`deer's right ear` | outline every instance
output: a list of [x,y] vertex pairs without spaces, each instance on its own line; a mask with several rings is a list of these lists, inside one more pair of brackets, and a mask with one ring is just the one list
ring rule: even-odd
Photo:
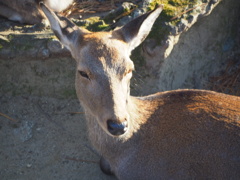
[[83,33],[76,25],[66,18],[57,16],[54,12],[49,9],[44,3],[40,2],[40,6],[42,10],[48,19],[50,23],[52,29],[54,33],[63,45],[71,51],[72,49],[71,47],[75,44],[79,37]]

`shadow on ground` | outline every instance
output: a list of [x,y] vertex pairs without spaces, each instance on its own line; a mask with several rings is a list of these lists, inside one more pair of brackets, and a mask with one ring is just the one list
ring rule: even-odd
[[105,175],[101,171],[98,164],[99,159],[99,155],[91,149],[90,143],[88,142],[84,117],[82,110],[77,99],[63,100],[53,98],[30,96],[10,96],[2,95],[0,98],[0,112],[13,118],[12,120],[1,115],[0,118],[0,176],[2,180],[42,179],[61,180],[65,180],[92,179],[96,180],[107,179],[116,179]]

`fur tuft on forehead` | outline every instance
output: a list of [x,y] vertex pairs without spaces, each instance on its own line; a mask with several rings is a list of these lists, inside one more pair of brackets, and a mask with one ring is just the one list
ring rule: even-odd
[[113,34],[110,32],[99,32],[97,33],[89,33],[84,35],[79,45],[81,47],[88,47],[88,51],[90,51],[91,55],[96,57],[97,58],[101,61],[105,60],[106,62],[110,63],[114,62],[115,63],[118,61],[123,61],[124,58],[129,56],[128,51],[128,46],[127,44],[122,42],[120,39],[113,37]]

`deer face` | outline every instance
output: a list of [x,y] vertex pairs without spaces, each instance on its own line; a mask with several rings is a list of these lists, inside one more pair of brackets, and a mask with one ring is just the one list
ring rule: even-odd
[[70,21],[67,18],[59,17],[51,11],[43,4],[41,4],[42,9],[49,20],[53,31],[62,43],[70,50],[72,55],[77,62],[76,85],[77,94],[86,112],[94,116],[98,123],[107,134],[114,136],[122,135],[127,132],[129,117],[128,106],[130,81],[134,67],[133,62],[129,59],[130,52],[143,41],[149,33],[154,22],[162,10],[162,5],[155,10],[145,14],[137,18],[119,29],[109,32],[103,32],[93,33],[83,29],[80,29]]
[[77,62],[76,82],[75,82],[77,94],[79,99],[86,111],[91,114],[97,119],[99,124],[108,134],[115,135],[120,135],[126,132],[128,126],[129,114],[127,106],[130,92],[130,81],[134,67],[133,62],[130,60],[127,48],[128,48],[127,44],[122,42],[121,40],[116,39],[112,33],[103,33],[91,34],[91,33],[83,36],[79,43],[79,48],[74,51],[73,54]]

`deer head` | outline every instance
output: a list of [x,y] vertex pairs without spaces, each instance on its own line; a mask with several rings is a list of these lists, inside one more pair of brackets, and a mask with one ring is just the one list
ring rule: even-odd
[[58,16],[41,3],[40,5],[43,11],[49,20],[53,31],[63,45],[69,49],[73,57],[76,61],[77,66],[75,86],[78,97],[86,112],[94,117],[103,130],[110,135],[115,136],[120,136],[127,132],[129,128],[128,126],[130,118],[128,107],[130,102],[130,80],[135,66],[129,57],[132,50],[138,46],[146,37],[149,33],[153,24],[161,12],[162,10],[162,6],[141,16],[130,22],[121,28],[110,32],[92,32],[78,27],[66,18]]

